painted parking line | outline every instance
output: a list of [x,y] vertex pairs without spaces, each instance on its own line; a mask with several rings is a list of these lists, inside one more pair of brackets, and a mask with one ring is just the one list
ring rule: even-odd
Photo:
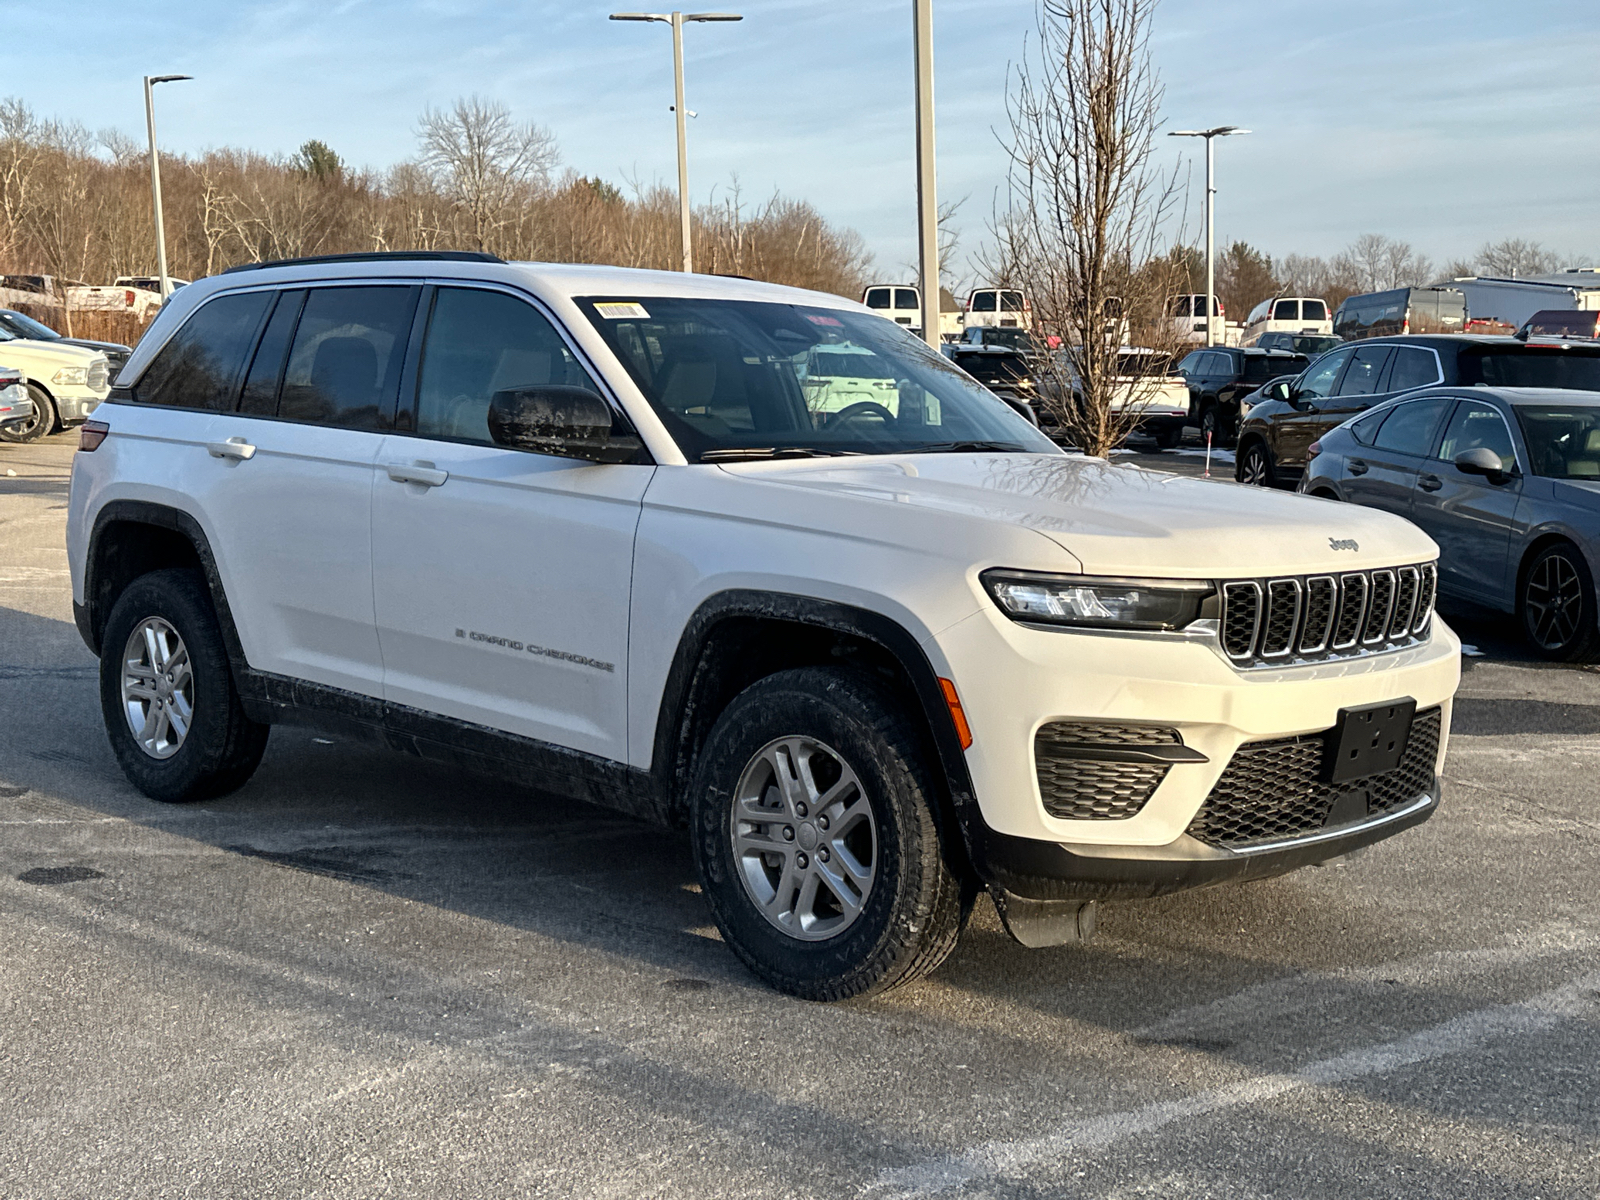
[[869,1190],[878,1197],[909,1197],[938,1194],[980,1179],[1018,1175],[1032,1167],[1104,1150],[1125,1140],[1233,1108],[1264,1103],[1301,1090],[1337,1085],[1392,1072],[1448,1056],[1468,1054],[1494,1041],[1544,1032],[1567,1020],[1583,1018],[1600,1012],[1600,974],[1598,970],[1520,1002],[1483,1007],[1402,1038],[1319,1060],[1290,1073],[1264,1073],[1180,1099],[1160,1102],[1071,1123],[1051,1133],[1027,1139],[991,1141],[954,1157],[884,1170]]

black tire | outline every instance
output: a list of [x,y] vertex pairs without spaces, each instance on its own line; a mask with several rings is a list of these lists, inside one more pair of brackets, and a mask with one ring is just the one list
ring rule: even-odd
[[1250,441],[1238,455],[1235,468],[1235,478],[1237,482],[1266,487],[1277,487],[1277,480],[1270,455],[1264,444],[1258,441]]
[[1546,546],[1526,565],[1518,597],[1518,610],[1525,636],[1534,653],[1553,661],[1593,663],[1600,660],[1600,627],[1598,623],[1594,581],[1583,554],[1572,543],[1560,542]]
[[56,410],[50,397],[38,386],[30,382],[26,387],[34,406],[34,413],[28,422],[0,427],[0,441],[18,444],[32,443],[39,440],[55,429],[57,417]]
[[[698,758],[690,797],[693,846],[702,886],[726,942],[753,972],[776,989],[808,1000],[833,1001],[880,992],[923,976],[938,966],[955,946],[975,891],[946,859],[954,837],[942,831],[934,784],[926,764],[925,740],[889,689],[865,674],[830,668],[804,668],[781,672],[756,682],[735,698],[718,718]],[[875,820],[874,875],[852,923],[820,940],[803,940],[765,916],[746,883],[751,859],[735,855],[735,792],[775,743],[791,738],[820,744],[857,776],[860,790]],[[773,846],[785,854],[782,878],[805,856],[778,844],[775,831]],[[792,807],[778,807],[775,825],[799,823]],[[794,845],[807,839],[803,826]]]
[[1171,426],[1166,426],[1157,429],[1153,434],[1157,447],[1162,450],[1169,450],[1177,447],[1181,441],[1183,431],[1181,427]]
[[1207,434],[1211,434],[1213,446],[1221,445],[1221,434],[1218,421],[1218,411],[1215,403],[1207,402],[1202,407],[1199,417],[1198,426],[1202,443],[1206,441]]
[[[104,721],[113,751],[130,782],[153,800],[175,803],[212,799],[236,790],[248,780],[262,757],[271,727],[251,721],[245,714],[233,680],[225,647],[208,591],[198,572],[167,568],[135,578],[116,601],[107,620],[101,644],[100,689]],[[127,713],[123,689],[131,635],[151,620],[163,622],[179,637],[188,662],[190,717],[184,734],[164,758],[143,747]]]

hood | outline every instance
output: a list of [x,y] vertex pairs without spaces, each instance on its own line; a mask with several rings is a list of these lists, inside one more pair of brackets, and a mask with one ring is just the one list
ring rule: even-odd
[[33,377],[48,379],[48,374],[67,366],[89,366],[96,358],[105,357],[103,353],[80,346],[41,340],[17,339],[0,343],[0,365],[12,366]]
[[1091,574],[1186,578],[1253,577],[1327,572],[1426,561],[1437,557],[1437,546],[1410,522],[1374,509],[1216,480],[1197,479],[1075,455],[993,454],[941,454],[798,461],[728,466],[734,473],[757,474],[766,482],[948,512],[1035,530],[1070,552]]

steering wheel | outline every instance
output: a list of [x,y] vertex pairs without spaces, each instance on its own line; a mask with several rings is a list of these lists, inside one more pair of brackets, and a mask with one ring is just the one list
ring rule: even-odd
[[896,421],[895,415],[883,405],[873,401],[859,401],[848,405],[830,416],[827,422],[829,426],[838,425],[864,415],[875,414],[880,416],[887,424]]

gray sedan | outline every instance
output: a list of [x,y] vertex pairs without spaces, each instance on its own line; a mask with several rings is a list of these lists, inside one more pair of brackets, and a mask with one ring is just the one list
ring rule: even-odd
[[1529,643],[1543,656],[1561,661],[1600,661],[1600,623],[1594,580],[1600,568],[1600,392],[1548,389],[1438,387],[1383,404],[1321,436],[1308,450],[1311,457],[1298,489],[1306,493],[1385,509],[1412,520],[1440,544],[1439,585],[1441,595],[1516,614]]

